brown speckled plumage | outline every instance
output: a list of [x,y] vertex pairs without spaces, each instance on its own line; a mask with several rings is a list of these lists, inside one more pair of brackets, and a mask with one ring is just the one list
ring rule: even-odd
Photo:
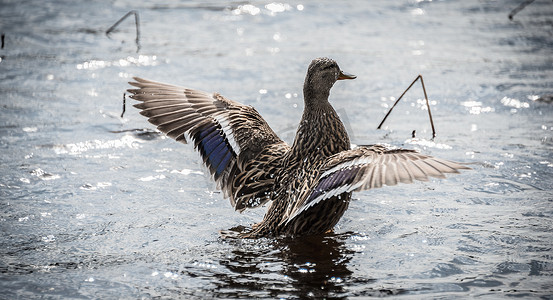
[[424,155],[411,150],[391,149],[379,145],[363,146],[351,149],[348,135],[341,121],[328,100],[331,88],[337,80],[356,78],[341,71],[335,61],[327,58],[317,58],[310,63],[304,84],[304,111],[292,147],[288,145],[277,136],[254,108],[229,100],[218,94],[213,94],[137,78],[130,84],[139,88],[130,90],[132,98],[142,102],[135,105],[160,131],[185,144],[187,135],[194,143],[217,184],[236,210],[258,207],[270,201],[269,207],[263,221],[253,226],[251,232],[241,233],[240,237],[317,234],[327,232],[335,226],[348,207],[352,192],[396,184],[400,182],[409,183],[415,180],[428,180],[428,176],[443,178],[445,173],[458,173],[458,169],[469,169],[461,164]]

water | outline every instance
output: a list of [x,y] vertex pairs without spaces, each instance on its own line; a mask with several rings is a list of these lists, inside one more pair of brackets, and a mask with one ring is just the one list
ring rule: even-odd
[[[507,15],[521,1],[409,1],[287,2],[171,2],[167,5],[93,1],[77,4],[72,1],[3,1],[0,5],[0,32],[6,35],[4,48],[0,50],[0,228],[0,298],[306,298],[346,298],[384,296],[447,298],[484,296],[497,298],[506,296],[551,298],[553,293],[553,191],[553,104],[543,100],[553,93],[553,3],[537,0],[509,21]],[[230,98],[255,106],[277,133],[290,143],[303,107],[301,88],[308,63],[319,55],[335,58],[343,69],[358,76],[356,80],[336,83],[330,97],[356,144],[386,143],[449,159],[473,163],[473,170],[445,179],[356,193],[350,208],[331,235],[298,240],[270,239],[235,241],[221,240],[218,231],[240,225],[247,226],[262,219],[263,209],[237,214],[215,189],[193,148],[162,137],[130,105],[121,119],[123,93],[132,75],[218,92]],[[379,131],[375,129],[391,104],[418,74],[424,75],[438,136],[433,142],[420,86],[415,84]],[[103,32],[132,8],[140,12],[142,47],[137,55],[133,19],[128,19],[108,38]]]

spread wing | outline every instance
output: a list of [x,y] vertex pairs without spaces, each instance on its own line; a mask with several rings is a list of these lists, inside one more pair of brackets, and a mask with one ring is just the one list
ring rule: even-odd
[[135,82],[128,83],[138,88],[128,90],[131,94],[131,98],[141,102],[133,106],[141,109],[141,114],[148,117],[148,121],[170,137],[187,144],[187,137],[193,141],[217,185],[230,200],[236,211],[259,206],[268,201],[273,184],[274,172],[279,165],[283,156],[290,147],[279,138],[254,108],[225,98],[217,93],[210,93],[147,80],[135,77]]
[[430,177],[445,178],[446,173],[458,173],[462,169],[471,169],[459,163],[421,154],[413,150],[399,149],[391,149],[378,145],[361,146],[354,149],[340,152],[328,158],[321,170],[317,184],[308,197],[296,205],[289,217],[288,222],[314,205],[320,202],[343,193],[377,188],[387,185],[391,186],[400,183],[411,183],[415,180],[427,181]]

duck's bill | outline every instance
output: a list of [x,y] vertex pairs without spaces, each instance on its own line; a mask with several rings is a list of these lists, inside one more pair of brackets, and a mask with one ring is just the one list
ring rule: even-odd
[[351,74],[341,71],[340,72],[338,76],[338,80],[353,79],[357,78],[356,77],[355,75]]

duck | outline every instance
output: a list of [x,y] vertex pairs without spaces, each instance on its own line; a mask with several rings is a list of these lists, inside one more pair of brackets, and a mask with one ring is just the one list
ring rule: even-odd
[[353,192],[418,181],[428,181],[430,177],[445,178],[445,174],[456,173],[464,169],[471,169],[464,164],[423,154],[414,150],[389,147],[377,144],[352,147],[345,127],[329,100],[330,90],[337,81],[356,79],[355,75],[342,71],[335,60],[323,57],[314,59],[309,65],[303,86],[304,108],[292,146],[285,142],[275,133],[254,107],[231,100],[221,95],[135,77],[129,84],[135,88],[128,89],[131,98],[139,102],[134,105],[148,121],[169,137],[185,144],[190,140],[200,155],[212,178],[235,210],[241,212],[245,210],[268,206],[262,221],[239,233],[238,238],[249,238],[316,235],[331,232],[348,208]]

